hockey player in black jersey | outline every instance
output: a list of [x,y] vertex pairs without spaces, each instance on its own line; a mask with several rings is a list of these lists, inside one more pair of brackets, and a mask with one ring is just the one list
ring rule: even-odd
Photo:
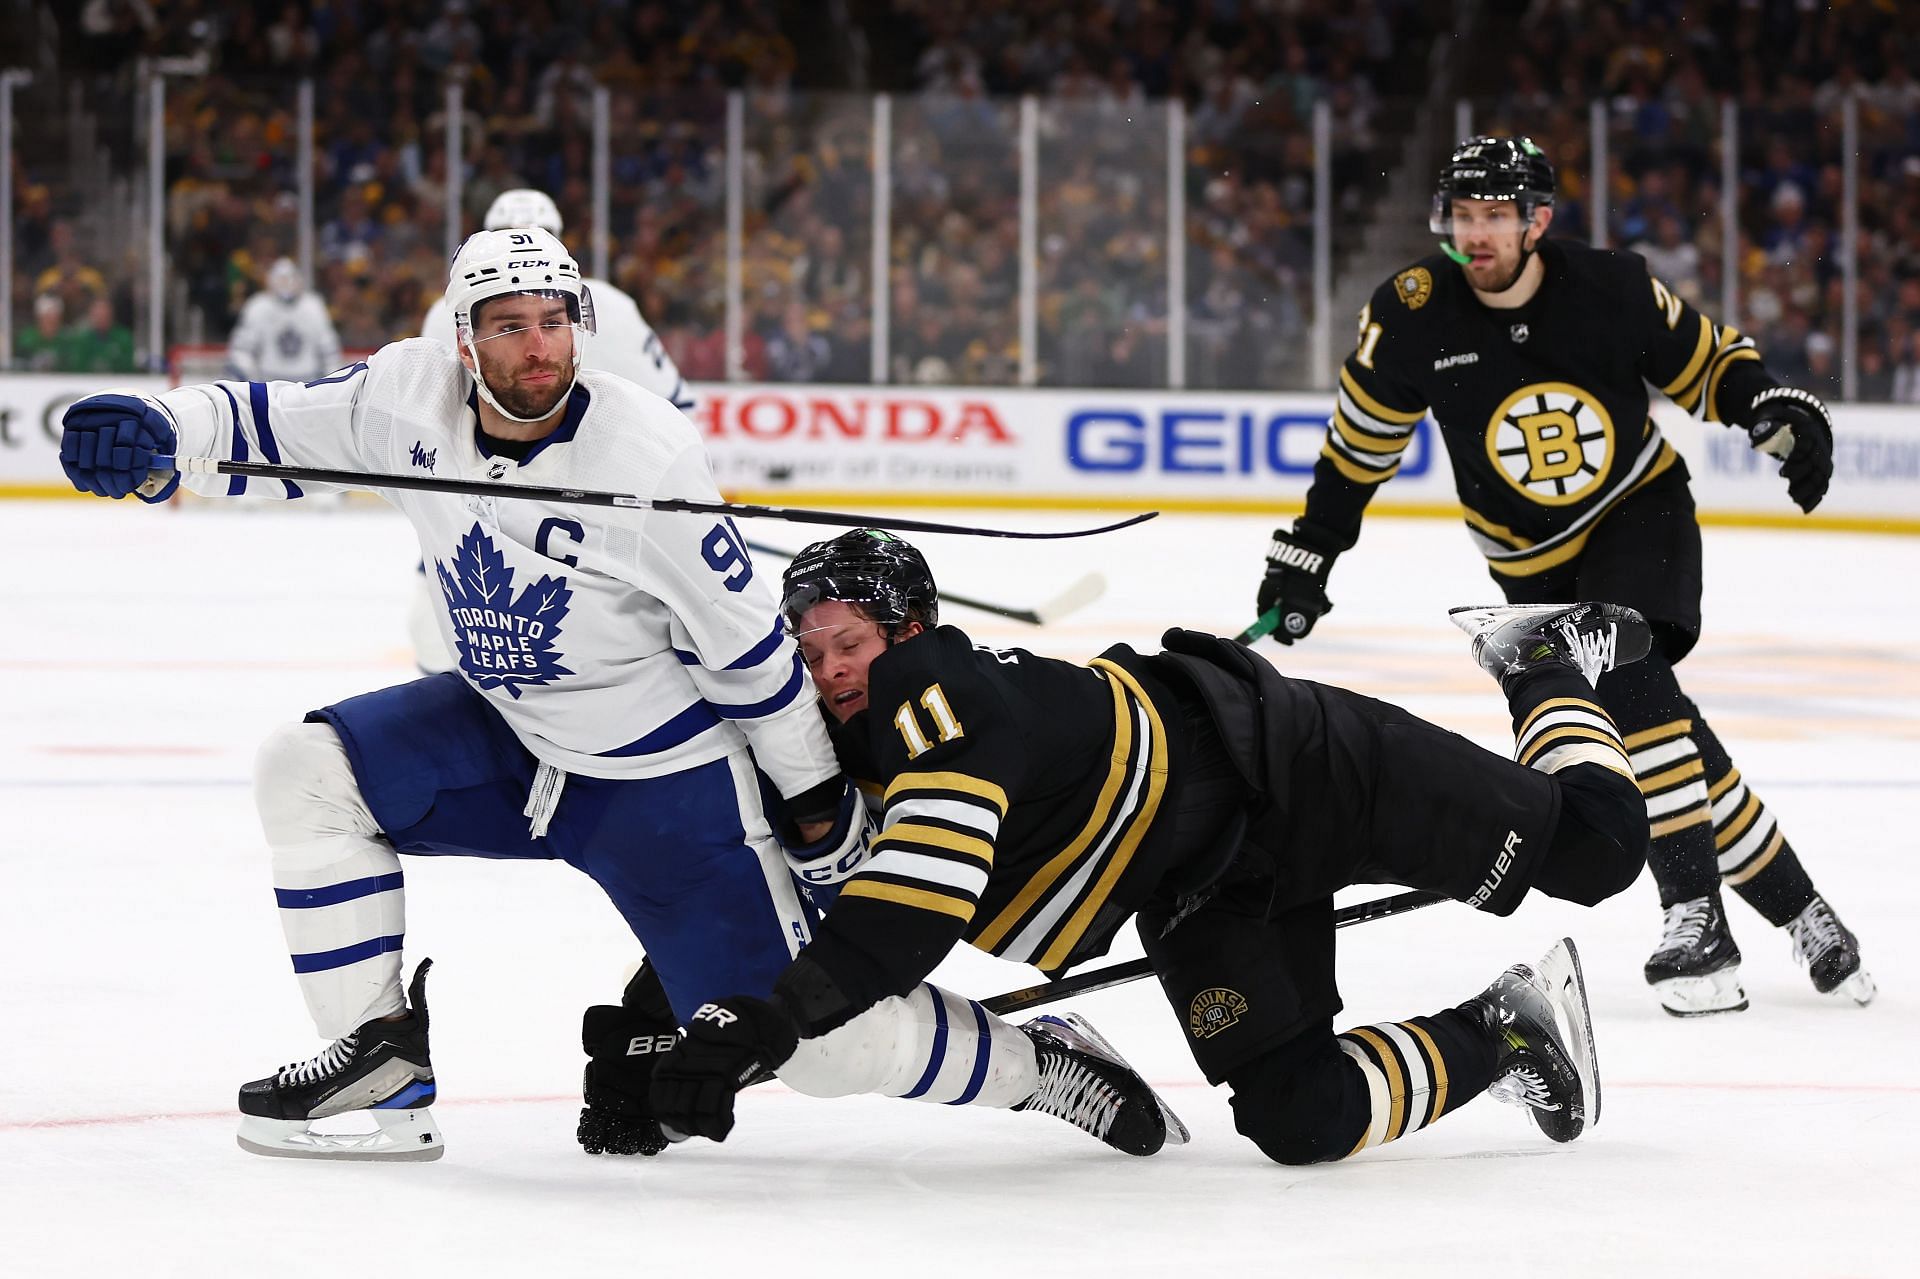
[[1665,912],[1664,934],[1644,971],[1666,1010],[1680,1017],[1745,1009],[1739,954],[1721,906],[1721,884],[1730,885],[1771,924],[1787,928],[1817,990],[1865,1005],[1875,993],[1854,937],[1820,895],[1766,807],[1747,785],[1673,670],[1700,637],[1701,541],[1685,465],[1648,415],[1648,383],[1696,415],[1744,428],[1754,448],[1780,460],[1791,500],[1810,512],[1825,495],[1832,469],[1830,415],[1814,395],[1776,383],[1750,338],[1701,314],[1650,274],[1642,257],[1544,238],[1553,215],[1554,170],[1531,140],[1477,137],[1456,148],[1440,176],[1431,219],[1444,248],[1383,283],[1360,314],[1358,343],[1340,371],[1338,399],[1301,518],[1275,534],[1257,599],[1261,614],[1277,611],[1276,641],[1302,640],[1332,606],[1325,589],[1334,559],[1356,542],[1367,501],[1396,470],[1418,420],[1430,411],[1445,441],[1469,531],[1510,603],[1601,599],[1632,606],[1650,622],[1655,641],[1650,659],[1601,679],[1598,696],[1624,734],[1652,824],[1650,863]]
[[1395,707],[1338,689],[1283,677],[1246,648],[1189,631],[1168,631],[1166,651],[1146,657],[1121,644],[1083,667],[1020,650],[984,650],[938,619],[933,581],[918,551],[865,529],[805,549],[786,574],[783,608],[828,711],[841,763],[883,806],[864,860],[805,869],[802,877],[834,897],[820,926],[766,999],[735,997],[701,1007],[653,1072],[652,1107],[666,1127],[719,1140],[732,1129],[735,1090],[770,1070],[791,1082],[895,1053],[894,1007],[960,940],[1056,974],[1101,954],[1131,916],[1197,1062],[1211,1083],[1231,1085],[1237,1128],[1281,1163],[1329,1161],[1416,1131],[1486,1091],[1525,1105],[1548,1137],[1568,1142],[1599,1119],[1600,1085],[1579,961],[1569,940],[1451,1009],[1335,1034],[1333,893],[1354,881],[1402,883],[1505,916],[1532,889],[1589,905],[1625,889],[1643,865],[1648,826],[1621,739],[1592,696],[1591,679],[1648,651],[1648,630],[1633,611],[1604,604],[1459,611],[1480,664],[1499,679],[1514,714],[1517,760],[1508,761]]

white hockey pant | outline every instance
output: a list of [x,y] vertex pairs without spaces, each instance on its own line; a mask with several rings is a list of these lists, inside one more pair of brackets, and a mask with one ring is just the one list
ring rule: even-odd
[[404,1010],[400,949],[405,927],[401,861],[380,832],[352,774],[343,744],[328,724],[302,723],[278,728],[260,747],[255,770],[256,803],[272,857],[273,879],[283,929],[302,992],[319,1033],[327,1039],[339,1039],[367,1021]]
[[823,1036],[801,1040],[795,1054],[776,1072],[781,1080],[796,1091],[818,1098],[870,1093],[939,1103],[1008,1108],[1031,1097],[1040,1084],[1034,1044],[1026,1034],[972,1001],[924,983],[905,996],[888,998]]

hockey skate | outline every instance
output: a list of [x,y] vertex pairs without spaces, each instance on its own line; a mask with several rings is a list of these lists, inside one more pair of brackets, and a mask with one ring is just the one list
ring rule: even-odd
[[1644,966],[1644,975],[1668,1013],[1678,1018],[1745,1010],[1749,1005],[1738,973],[1741,955],[1729,929],[1717,894],[1680,902],[1666,908],[1661,942]]
[[1605,602],[1564,605],[1469,606],[1449,610],[1450,619],[1472,638],[1472,654],[1479,665],[1502,683],[1547,662],[1578,670],[1593,685],[1602,673],[1642,659],[1651,647],[1651,633],[1642,615],[1630,608]]
[[1144,1156],[1158,1152],[1166,1143],[1185,1144],[1191,1137],[1186,1127],[1145,1081],[1093,1027],[1075,1013],[1041,1016],[1018,1027],[1034,1042],[1040,1079],[1036,1093],[1011,1109],[1047,1114],[1063,1119],[1125,1154]]
[[1848,999],[1861,1007],[1869,1004],[1877,992],[1874,981],[1862,966],[1857,938],[1838,918],[1822,897],[1816,895],[1803,911],[1787,925],[1794,942],[1796,959],[1805,968],[1817,991],[1824,995]]
[[[242,1149],[267,1156],[353,1160],[427,1161],[440,1158],[444,1148],[430,1109],[435,1097],[435,1084],[428,1051],[428,1014],[423,985],[432,961],[422,960],[408,989],[409,1011],[402,1019],[368,1021],[312,1059],[283,1067],[270,1076],[243,1085],[238,1096],[242,1117],[237,1139]],[[312,1131],[311,1122],[362,1109],[371,1113],[377,1127],[370,1133],[325,1133]]]
[[1462,1009],[1476,1013],[1500,1047],[1496,1078],[1486,1091],[1497,1100],[1526,1107],[1542,1133],[1555,1142],[1570,1142],[1598,1123],[1601,1105],[1601,1091],[1585,986],[1577,951],[1571,939],[1563,938],[1536,965],[1516,964]]

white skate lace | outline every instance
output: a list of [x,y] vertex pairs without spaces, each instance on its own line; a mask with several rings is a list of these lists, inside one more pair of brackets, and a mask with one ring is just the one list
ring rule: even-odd
[[1594,683],[1600,674],[1612,669],[1615,661],[1618,626],[1614,623],[1607,623],[1602,632],[1583,635],[1572,621],[1562,622],[1561,628],[1564,639],[1589,683]]
[[1806,909],[1789,924],[1789,931],[1795,941],[1798,959],[1804,964],[1810,964],[1830,949],[1842,944],[1843,938],[1837,918],[1825,907],[1824,902],[1816,898]]
[[333,1042],[326,1050],[310,1059],[284,1066],[276,1072],[277,1082],[282,1086],[299,1086],[320,1080],[338,1072],[352,1056],[357,1043],[357,1031]]
[[1090,1068],[1073,1060],[1058,1048],[1046,1047],[1041,1050],[1040,1085],[1022,1108],[1058,1117],[1104,1141],[1123,1103],[1120,1095]]
[[1689,948],[1702,939],[1710,919],[1707,898],[1700,898],[1674,904],[1666,908],[1663,923],[1663,936],[1658,953]]
[[1541,1074],[1531,1066],[1519,1065],[1512,1068],[1492,1083],[1487,1090],[1489,1095],[1506,1104],[1529,1107],[1544,1111],[1556,1111],[1561,1108],[1552,1098],[1547,1082]]

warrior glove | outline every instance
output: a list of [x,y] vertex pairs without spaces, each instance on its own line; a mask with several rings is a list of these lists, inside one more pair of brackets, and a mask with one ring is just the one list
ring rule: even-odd
[[1746,426],[1752,447],[1781,461],[1780,474],[1787,479],[1790,497],[1805,512],[1811,512],[1826,494],[1833,471],[1832,419],[1823,401],[1808,392],[1790,387],[1774,387],[1757,394],[1752,404],[1750,425]]
[[1337,552],[1309,530],[1296,525],[1293,530],[1275,529],[1266,564],[1266,572],[1258,592],[1256,608],[1261,616],[1274,609],[1280,614],[1271,638],[1286,646],[1307,636],[1318,619],[1333,607],[1324,589]]

